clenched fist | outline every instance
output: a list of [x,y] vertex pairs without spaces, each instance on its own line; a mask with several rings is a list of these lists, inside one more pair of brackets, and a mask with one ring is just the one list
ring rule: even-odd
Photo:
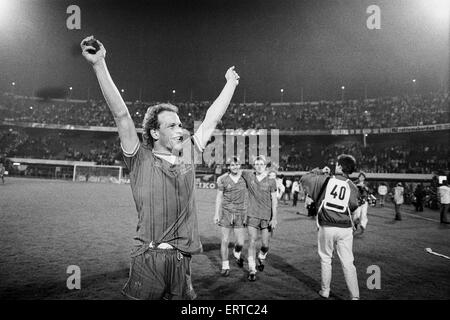
[[225,77],[227,81],[231,81],[235,84],[237,85],[239,84],[239,80],[240,78],[236,71],[234,71],[235,67],[236,66],[231,66],[227,71],[225,75]]
[[[104,60],[106,55],[106,51],[103,45],[100,41],[96,40],[95,40],[93,36],[89,36],[82,40],[82,41],[80,45],[82,50],[82,54],[87,61],[91,64],[94,65],[98,63],[100,61]],[[98,51],[94,46],[88,44],[88,40],[92,40],[97,41],[99,47]],[[94,52],[96,53],[91,53]]]

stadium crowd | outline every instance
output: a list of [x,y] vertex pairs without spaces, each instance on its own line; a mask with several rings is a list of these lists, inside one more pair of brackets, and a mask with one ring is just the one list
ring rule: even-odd
[[[250,129],[310,130],[323,130],[349,128],[374,128],[449,123],[449,94],[434,93],[427,95],[383,98],[361,101],[330,102],[290,103],[285,104],[267,103],[258,105],[231,104],[218,128]],[[430,173],[436,169],[446,170],[450,168],[448,140],[428,139],[426,143],[400,139],[391,144],[389,141],[370,143],[368,148],[359,140],[348,141],[342,140],[318,141],[306,136],[293,137],[280,136],[280,157],[278,165],[280,171],[308,171],[319,164],[329,164],[339,153],[351,153],[358,159],[359,168],[367,172]],[[0,129],[0,153],[5,157],[31,157],[45,159],[91,161],[105,165],[112,165],[121,160],[120,145],[116,134],[112,133],[101,138],[91,137],[80,138],[80,133],[70,130],[47,130],[43,135],[15,126],[5,126]],[[60,100],[41,101],[16,97],[4,94],[0,102],[0,120],[8,123],[25,122],[48,124],[114,127],[115,123],[105,103],[101,101],[76,102]],[[191,132],[194,124],[192,120],[201,120],[211,102],[199,102],[197,103],[175,103],[179,108],[181,120]],[[136,127],[140,128],[143,117],[149,104],[136,102],[128,107],[136,123]]]
[[85,137],[80,139],[72,138],[73,132],[66,133],[62,130],[49,130],[44,134],[34,135],[29,132],[31,131],[20,128],[0,128],[0,154],[4,157],[27,158],[61,160],[83,161],[94,162],[100,165],[114,165],[118,163],[115,161],[121,158],[120,151],[120,144],[117,136],[113,135],[108,139],[94,139]]
[[[276,164],[279,171],[307,171],[319,165],[333,165],[333,158],[342,153],[354,154],[358,161],[358,168],[367,172],[388,173],[431,173],[437,170],[450,170],[450,163],[448,145],[442,140],[427,144],[404,141],[400,143],[389,143],[385,144],[375,143],[365,147],[359,141],[347,141],[331,142],[310,140],[301,137],[296,144],[295,139],[280,137],[279,163]],[[103,133],[102,137],[95,136],[92,132],[81,132],[69,130],[52,130],[11,127],[0,127],[0,153],[5,157],[50,159],[61,160],[88,161],[103,165],[118,165],[122,159],[118,138],[115,133]],[[211,162],[204,166],[211,167],[215,164]],[[248,151],[248,139],[246,148]]]
[[[293,103],[231,104],[227,112],[224,116],[218,128],[241,129],[259,129],[304,130],[356,129],[369,128],[387,128],[391,127],[425,125],[450,122],[450,113],[448,93],[431,93],[426,95],[379,98],[363,100],[333,101],[308,102],[303,104],[299,103]],[[42,101],[4,96],[1,102],[0,119],[6,119],[12,121],[93,126],[102,126],[115,127],[114,120],[104,101],[98,101],[90,100],[85,102],[55,101]],[[195,120],[199,121],[203,118],[211,102],[175,102],[179,109],[180,118],[188,130],[192,130]],[[136,102],[129,105],[130,112],[137,126],[141,125],[146,109],[150,106],[159,102],[149,103]]]

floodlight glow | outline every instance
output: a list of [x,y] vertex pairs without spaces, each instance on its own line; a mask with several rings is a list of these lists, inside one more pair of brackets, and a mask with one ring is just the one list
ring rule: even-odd
[[9,16],[12,6],[12,1],[8,0],[0,0],[0,21],[7,19],[5,18]]
[[15,28],[17,24],[21,19],[20,14],[20,5],[19,1],[15,0],[0,0],[0,32],[8,32]]
[[448,21],[450,14],[450,1],[446,0],[427,0],[422,3],[426,6],[426,10],[429,12],[433,19],[435,19],[437,23],[442,24],[440,23],[445,23]]

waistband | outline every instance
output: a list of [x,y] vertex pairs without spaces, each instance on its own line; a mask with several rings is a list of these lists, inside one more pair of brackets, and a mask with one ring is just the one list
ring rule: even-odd
[[154,249],[154,248],[158,249],[169,250],[174,250],[175,248],[171,245],[167,243],[160,243],[158,244],[153,242],[153,241],[149,243],[149,248]]
[[142,243],[142,245],[135,249],[135,251],[131,254],[132,258],[140,255],[148,251],[149,250],[156,251],[160,251],[170,253],[174,253],[179,252],[176,248],[171,245],[167,243],[156,243],[152,241],[153,242],[147,243]]

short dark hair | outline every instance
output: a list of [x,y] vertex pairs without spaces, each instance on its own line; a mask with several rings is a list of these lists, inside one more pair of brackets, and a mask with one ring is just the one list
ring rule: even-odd
[[240,163],[240,159],[236,156],[233,156],[230,161],[230,163],[234,162],[235,163]]
[[266,163],[267,165],[267,160],[265,156],[264,155],[260,155],[256,157],[253,163],[255,163],[257,161],[263,161],[265,165]]
[[355,170],[356,166],[356,162],[355,158],[351,155],[346,154],[342,154],[338,156],[337,160],[338,166],[339,164],[342,168],[342,172],[348,175],[352,174]]
[[166,111],[178,113],[178,108],[172,104],[166,103],[162,103],[164,104],[159,104],[152,106],[148,108],[144,117],[143,124],[142,123],[143,130],[142,137],[144,146],[152,148],[154,147],[154,140],[150,133],[151,130],[155,130],[160,128],[160,124],[158,120],[158,116],[161,112]]

